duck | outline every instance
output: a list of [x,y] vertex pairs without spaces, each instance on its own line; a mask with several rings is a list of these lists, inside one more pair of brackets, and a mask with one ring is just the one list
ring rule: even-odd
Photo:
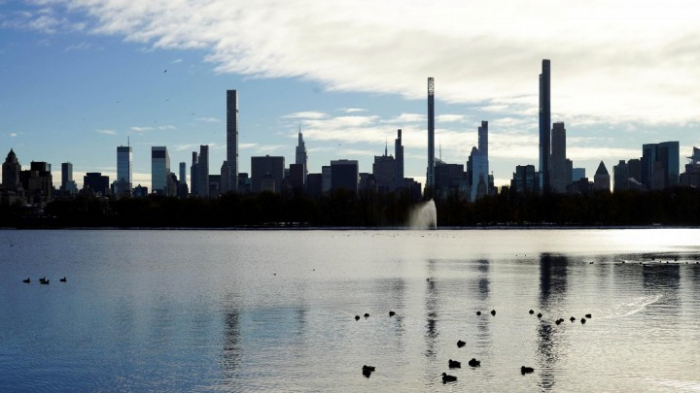
[[529,312],[530,315],[534,314],[534,310],[530,309]]
[[479,367],[480,365],[480,361],[479,361],[474,358],[472,358],[468,363],[470,367]]
[[395,315],[395,312],[393,311],[389,311],[389,317],[391,317]]
[[521,366],[521,374],[524,375],[529,373],[533,373],[534,372],[534,368],[525,366]]
[[64,277],[59,280],[59,281],[64,283],[67,282],[67,279],[64,275]]
[[592,318],[592,314],[588,313],[589,314],[585,314],[585,318],[590,319]]
[[586,323],[586,319],[585,318],[581,318],[581,324],[585,324]]
[[31,282],[30,278],[28,278],[24,280],[23,279],[23,283],[29,283]]
[[461,348],[465,346],[466,344],[467,343],[461,340],[458,340],[457,345],[458,348]]
[[40,284],[47,285],[50,283],[50,280],[46,279],[42,279],[41,281],[40,279]]
[[453,382],[457,381],[457,377],[455,376],[449,375],[445,373],[442,373],[442,379],[443,383]]
[[476,314],[478,316],[482,315],[481,314],[481,311],[477,311]]
[[542,316],[542,313],[538,313],[537,316],[538,318],[542,318],[543,314]]
[[357,322],[360,318],[360,316],[358,315],[357,316],[356,314],[355,319]]
[[571,322],[573,322],[577,319],[576,318],[572,316],[570,319]]
[[365,377],[369,378],[371,374],[371,373],[375,371],[375,367],[373,366],[371,366],[363,365],[362,369],[362,373]]
[[369,313],[365,313],[364,316],[366,318],[367,318],[371,315]]
[[448,362],[448,366],[450,369],[457,368],[461,368],[461,362],[455,360],[449,359]]
[[496,310],[495,309],[491,311],[491,315],[494,316],[496,315]]
[[560,325],[562,322],[562,320],[560,319],[558,319],[555,321],[556,325]]

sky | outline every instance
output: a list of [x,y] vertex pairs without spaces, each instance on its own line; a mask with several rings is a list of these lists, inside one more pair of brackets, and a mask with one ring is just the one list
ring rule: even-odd
[[0,153],[4,157],[12,147],[24,168],[33,160],[52,163],[55,186],[60,186],[60,162],[73,162],[75,180],[80,187],[84,172],[102,172],[114,180],[116,173],[116,146],[130,144],[133,148],[133,183],[150,186],[150,146],[167,146],[173,173],[181,161],[191,165],[191,153],[204,144],[210,145],[210,173],[218,174],[225,155],[225,99],[228,88],[239,91],[239,171],[250,172],[250,156],[270,155],[285,156],[285,165],[293,164],[298,128],[303,132],[309,157],[309,171],[315,173],[334,159],[358,159],[360,172],[372,172],[373,155],[382,155],[388,140],[390,154],[397,129],[402,129],[405,148],[405,175],[424,182],[427,158],[427,77],[435,77],[436,101],[436,156],[447,162],[465,165],[483,119],[489,122],[489,161],[497,185],[508,184],[516,165],[536,165],[538,160],[538,80],[542,59],[551,59],[552,122],[565,121],[567,133],[567,156],[591,178],[602,159],[610,172],[618,161],[641,157],[641,144],[680,141],[682,166],[700,140],[700,8],[692,1],[593,0],[582,2],[523,1],[309,0],[203,1],[179,0],[0,0]]

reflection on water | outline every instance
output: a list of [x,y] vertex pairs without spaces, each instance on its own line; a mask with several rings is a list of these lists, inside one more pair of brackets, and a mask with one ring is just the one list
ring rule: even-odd
[[[699,373],[700,265],[693,264],[700,253],[698,230],[659,230],[635,236],[640,231],[507,231],[68,231],[3,231],[15,246],[0,245],[0,378],[3,391],[389,391],[627,392],[648,391],[668,392],[700,385]],[[68,283],[44,286],[21,283],[25,277],[68,277]],[[482,361],[480,368],[447,369],[448,358],[466,363],[473,357]],[[458,376],[458,383],[443,385],[440,376],[443,371]],[[361,375],[362,364],[377,367],[370,379]],[[518,371],[521,365],[533,366],[536,373],[524,376]],[[584,325],[578,320],[589,311],[594,316]],[[530,308],[543,313],[542,319],[528,313]],[[468,342],[464,348],[456,348],[458,338]],[[560,327],[553,322],[559,317],[567,319]],[[372,314],[355,322],[354,315]]]

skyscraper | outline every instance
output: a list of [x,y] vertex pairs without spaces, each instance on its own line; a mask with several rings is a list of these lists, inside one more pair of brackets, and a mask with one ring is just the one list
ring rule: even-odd
[[404,171],[404,148],[402,144],[402,130],[398,128],[397,137],[395,143],[395,150],[396,172],[395,176],[396,180],[396,189],[400,189],[403,187]]
[[644,144],[641,162],[641,177],[642,182],[647,189],[661,189],[677,185],[679,180],[679,172],[680,166],[679,161],[680,157],[678,141],[674,141],[655,144]]
[[[283,156],[268,156],[251,157],[251,191],[255,193],[261,192],[265,190],[269,190],[278,193],[281,191],[282,182],[284,178],[285,165]],[[263,179],[267,177],[267,184],[271,187],[262,187]]]
[[199,179],[198,153],[196,151],[192,153],[192,163],[190,169],[190,180],[191,186],[190,193],[193,195],[199,195],[199,183],[198,179]]
[[610,178],[609,173],[602,160],[594,176],[593,190],[600,191],[605,191],[610,192]]
[[358,192],[359,184],[359,169],[357,160],[340,159],[331,161],[331,190],[345,189],[356,194]]
[[568,179],[568,172],[566,156],[566,133],[565,124],[562,122],[557,122],[553,124],[551,139],[551,153],[549,166],[550,170],[550,191],[558,193],[565,193]]
[[198,195],[202,197],[209,197],[209,173],[208,150],[208,145],[200,145],[200,151],[198,159]]
[[308,175],[308,157],[307,152],[303,138],[303,135],[299,129],[298,138],[298,144],[296,148],[295,164],[303,165],[303,183],[306,184],[306,178]]
[[132,187],[132,148],[129,146],[117,146],[117,177],[115,183],[115,191],[117,195],[123,195],[129,193]]
[[19,193],[23,190],[20,179],[21,166],[12,148],[7,156],[2,168],[3,175],[2,184],[5,191],[9,191]]
[[61,191],[72,195],[77,193],[77,187],[73,179],[73,166],[71,162],[61,163],[62,176],[61,179]]
[[549,162],[550,150],[551,105],[550,88],[550,60],[544,59],[542,62],[542,72],[539,76],[539,163],[540,185],[542,191],[549,191],[550,187]]
[[431,77],[428,78],[428,160],[427,167],[426,188],[434,188],[434,170],[435,166],[434,147],[434,79]]
[[179,174],[180,178],[179,179],[180,184],[187,184],[186,173],[186,162],[180,162],[179,167]]
[[376,183],[377,189],[380,193],[386,193],[393,192],[396,187],[396,162],[395,158],[388,154],[388,146],[386,146],[384,156],[375,156],[372,171]]
[[168,178],[170,174],[170,162],[166,146],[152,146],[152,176],[151,189],[153,193],[158,193],[166,195],[168,191]]
[[229,186],[229,191],[237,192],[239,167],[238,162],[238,96],[236,90],[227,90],[227,138],[226,157],[229,167],[229,178],[227,183]]

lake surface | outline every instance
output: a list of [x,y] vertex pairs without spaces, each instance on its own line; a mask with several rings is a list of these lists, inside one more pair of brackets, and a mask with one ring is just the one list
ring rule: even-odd
[[[423,231],[0,231],[0,391],[265,391],[298,392],[431,391],[510,392],[557,391],[579,392],[700,391],[700,230],[676,229],[638,230],[451,230]],[[361,374],[363,364],[377,367],[369,379]],[[448,370],[448,358],[462,361],[462,369]],[[455,383],[442,384],[443,371],[458,377]],[[471,368],[466,364],[472,357],[481,360],[481,368]],[[534,374],[521,375],[520,366],[534,367]],[[39,285],[38,277],[49,277],[50,285]],[[579,321],[587,312],[593,315],[584,325]],[[457,349],[460,338],[467,345]],[[355,315],[371,314],[356,321]],[[544,316],[529,315],[530,309]]]

